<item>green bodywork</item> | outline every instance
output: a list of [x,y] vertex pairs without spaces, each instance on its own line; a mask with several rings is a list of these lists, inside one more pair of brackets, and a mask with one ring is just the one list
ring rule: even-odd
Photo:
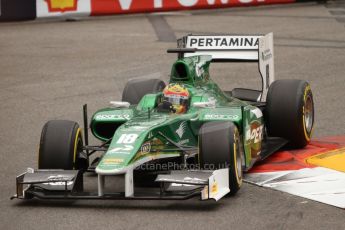
[[[198,133],[202,123],[214,121],[231,121],[236,125],[240,133],[245,157],[243,168],[249,169],[258,158],[261,148],[263,121],[262,113],[258,108],[228,95],[219,88],[217,84],[209,78],[209,67],[211,60],[211,56],[202,55],[178,59],[172,66],[170,82],[183,84],[189,91],[191,97],[189,109],[185,114],[176,114],[157,111],[157,105],[162,101],[162,93],[148,94],[143,97],[138,105],[131,105],[127,108],[107,108],[99,110],[92,116],[91,129],[94,136],[102,141],[110,141],[109,147],[96,168],[97,173],[110,175],[123,173],[130,167],[136,167],[144,163],[161,158],[175,158],[181,156],[182,150],[172,143],[176,143],[180,146],[198,148]],[[194,106],[194,102],[214,102],[214,106],[205,108]],[[184,77],[176,70],[182,66],[185,70]]]

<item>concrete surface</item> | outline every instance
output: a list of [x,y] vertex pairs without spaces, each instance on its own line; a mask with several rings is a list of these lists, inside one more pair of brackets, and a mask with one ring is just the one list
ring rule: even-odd
[[[316,109],[315,136],[338,135],[345,134],[345,26],[344,16],[340,13],[345,11],[344,6],[338,2],[332,6],[332,2],[327,5],[315,4],[300,4],[251,8],[244,8],[145,15],[104,17],[68,22],[62,20],[9,23],[0,23],[0,141],[2,145],[0,157],[0,229],[189,229],[344,229],[345,211],[340,209],[286,194],[245,184],[236,197],[223,199],[219,202],[200,202],[196,199],[181,202],[169,201],[116,201],[106,202],[90,201],[64,202],[10,201],[9,197],[15,192],[15,176],[29,166],[37,167],[37,152],[41,128],[48,119],[66,119],[75,120],[82,124],[82,105],[88,102],[90,114],[99,108],[107,106],[109,101],[120,99],[125,82],[130,78],[145,76],[168,79],[171,64],[176,57],[165,53],[165,49],[175,47],[175,43],[169,42],[169,36],[179,37],[187,33],[232,33],[241,34],[274,32],[275,38],[276,79],[292,78],[309,80],[313,90]],[[226,89],[260,83],[255,64],[215,64],[210,75]],[[159,25],[169,25],[170,32]]]

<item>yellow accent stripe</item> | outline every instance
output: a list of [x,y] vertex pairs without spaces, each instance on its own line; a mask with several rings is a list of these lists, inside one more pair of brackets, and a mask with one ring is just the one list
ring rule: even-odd
[[345,147],[339,149],[333,150],[323,153],[307,158],[306,161],[308,163],[314,165],[328,168],[343,172],[345,172]]
[[309,142],[310,141],[310,137],[308,135],[306,130],[305,115],[304,116],[305,112],[305,108],[303,105],[303,128],[306,140]]
[[74,144],[74,148],[73,152],[74,150],[73,161],[73,169],[75,169],[75,165],[76,159],[77,155],[76,157],[77,151],[78,137],[81,131],[79,127],[78,130],[77,130]]
[[[309,135],[308,134],[306,129],[305,116],[305,104],[303,107],[303,117],[302,115],[303,119],[302,118],[303,122],[303,128],[306,140],[309,142],[310,140],[310,138],[312,131],[311,129],[310,133],[310,137]],[[305,87],[304,96],[304,104],[306,101],[307,94],[310,90],[311,91],[310,85],[307,85],[306,89]]]
[[238,133],[237,128],[234,134],[234,142],[233,146],[234,150],[233,153],[234,151],[234,165],[236,177],[238,184],[241,185],[242,183],[242,178],[239,178],[238,174],[237,163],[237,148],[236,141],[238,138]]
[[234,162],[234,166],[236,177],[237,183],[239,184],[241,183],[239,177],[238,178],[237,159],[237,153],[236,153],[237,151],[236,146],[236,142],[234,142],[233,147],[234,156],[234,160],[233,164]]

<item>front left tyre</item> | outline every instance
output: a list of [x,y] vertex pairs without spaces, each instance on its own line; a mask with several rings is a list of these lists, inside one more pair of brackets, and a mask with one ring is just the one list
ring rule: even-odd
[[241,187],[243,178],[242,165],[242,155],[239,132],[236,126],[231,122],[209,122],[202,125],[199,132],[199,160],[201,168],[208,170],[212,170],[224,168],[229,168],[229,181],[230,195],[235,195]]
[[86,170],[88,166],[88,162],[87,157],[84,156],[83,151],[83,142],[81,134],[81,130],[78,123],[72,121],[64,120],[52,120],[47,122],[44,126],[42,130],[39,148],[38,167],[40,169],[61,169],[68,170],[77,169]]

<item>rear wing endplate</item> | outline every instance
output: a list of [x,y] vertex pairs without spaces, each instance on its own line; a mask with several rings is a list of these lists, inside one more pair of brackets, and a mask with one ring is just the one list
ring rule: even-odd
[[188,35],[178,39],[177,44],[178,49],[175,52],[179,53],[179,57],[187,57],[201,55],[212,55],[212,62],[258,62],[259,70],[262,80],[262,93],[259,101],[265,101],[269,86],[274,80],[274,61],[273,38],[273,33],[269,33],[265,35]]

